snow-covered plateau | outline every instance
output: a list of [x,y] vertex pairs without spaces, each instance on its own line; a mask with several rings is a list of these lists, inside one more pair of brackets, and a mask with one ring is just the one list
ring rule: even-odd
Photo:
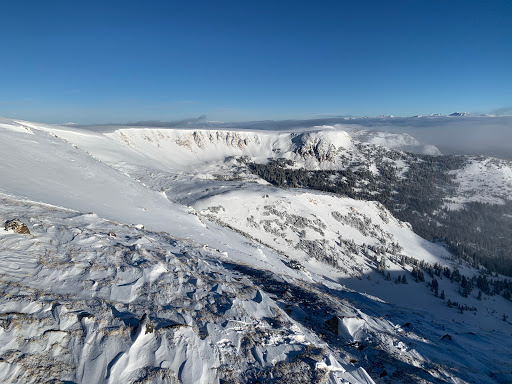
[[[71,125],[60,126],[0,118],[0,382],[5,383],[368,383],[512,383],[512,307],[505,276],[488,272],[453,255],[443,242],[429,242],[415,233],[410,223],[398,220],[382,203],[371,199],[354,199],[327,189],[279,188],[258,176],[253,164],[271,164],[284,172],[331,172],[332,183],[338,176],[366,196],[382,193],[369,184],[390,169],[398,180],[407,179],[409,169],[441,154],[435,147],[421,144],[409,135],[359,131],[337,125],[296,130],[202,129],[111,127],[93,129]],[[467,202],[507,205],[512,194],[512,169],[509,162],[485,157],[470,157],[449,171],[455,185],[441,197],[446,211],[462,212]],[[402,151],[414,148],[426,156],[414,162]],[[25,232],[2,224],[13,219],[27,227]],[[348,171],[368,177],[351,182]]]

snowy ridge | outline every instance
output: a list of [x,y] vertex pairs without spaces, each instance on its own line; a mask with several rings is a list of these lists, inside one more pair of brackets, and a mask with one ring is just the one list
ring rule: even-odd
[[353,148],[352,140],[346,132],[340,131],[324,131],[300,133],[280,133],[216,130],[148,129],[119,129],[109,136],[124,143],[139,152],[150,155],[160,162],[164,161],[167,166],[175,168],[182,167],[214,161],[218,161],[230,156],[247,156],[262,161],[268,158],[285,158],[305,161],[309,166],[318,167],[325,162],[333,163],[340,151]]

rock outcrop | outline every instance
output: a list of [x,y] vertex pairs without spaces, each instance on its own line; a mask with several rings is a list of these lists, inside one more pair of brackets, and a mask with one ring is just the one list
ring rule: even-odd
[[24,234],[30,234],[30,232],[27,226],[22,222],[19,219],[15,218],[17,219],[7,220],[5,223],[4,229],[7,231],[12,229],[15,233]]

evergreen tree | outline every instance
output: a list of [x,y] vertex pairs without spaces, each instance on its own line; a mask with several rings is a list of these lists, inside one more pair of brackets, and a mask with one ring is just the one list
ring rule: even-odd
[[383,256],[382,255],[378,264],[377,269],[379,272],[384,273],[386,269],[386,258]]

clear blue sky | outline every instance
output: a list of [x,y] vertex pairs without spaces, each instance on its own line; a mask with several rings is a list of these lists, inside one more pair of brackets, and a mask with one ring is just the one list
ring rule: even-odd
[[0,115],[39,121],[92,123],[146,120],[172,120],[204,115],[213,120],[240,120],[314,117],[318,115],[407,115],[457,111],[484,112],[512,107],[512,0],[506,0],[312,1],[150,1],[35,1],[9,0],[1,3],[0,16]]

